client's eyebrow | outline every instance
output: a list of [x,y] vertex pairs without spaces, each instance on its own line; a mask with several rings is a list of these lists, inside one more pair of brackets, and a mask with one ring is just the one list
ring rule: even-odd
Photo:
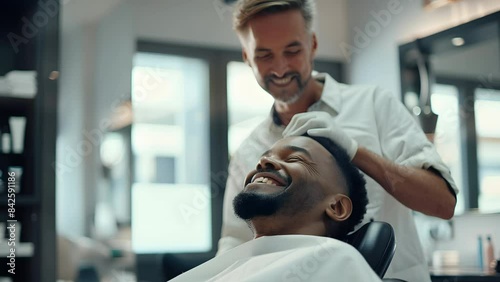
[[[301,152],[308,156],[310,158],[311,158],[311,154],[306,149],[299,147],[291,145],[288,145],[284,147],[285,149],[296,152]],[[270,154],[272,150],[271,149],[266,151],[260,156],[266,156]]]

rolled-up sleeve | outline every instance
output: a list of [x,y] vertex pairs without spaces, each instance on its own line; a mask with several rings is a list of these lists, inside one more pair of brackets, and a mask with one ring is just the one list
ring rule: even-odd
[[396,163],[404,166],[427,169],[432,168],[439,172],[449,185],[449,187],[458,195],[458,189],[452,177],[449,169],[437,152],[434,145],[429,141],[418,124],[401,102],[388,92],[377,89],[373,96],[375,108],[376,123],[379,131],[379,137],[383,156],[394,161]]

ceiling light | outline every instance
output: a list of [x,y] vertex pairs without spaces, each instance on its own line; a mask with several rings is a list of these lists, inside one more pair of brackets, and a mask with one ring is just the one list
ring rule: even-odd
[[416,106],[414,107],[413,107],[412,111],[414,115],[419,116],[421,113],[422,112],[420,107]]
[[462,37],[455,37],[451,39],[452,44],[457,47],[462,46],[464,45],[465,41]]
[[456,2],[459,0],[425,0],[424,3],[424,5],[426,9],[433,9],[441,7],[454,2]]

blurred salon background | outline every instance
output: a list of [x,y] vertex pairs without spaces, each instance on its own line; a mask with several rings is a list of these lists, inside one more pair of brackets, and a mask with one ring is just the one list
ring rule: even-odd
[[[228,163],[232,154],[249,133],[268,114],[273,101],[257,84],[250,68],[242,62],[239,40],[231,28],[233,5],[222,0],[92,0],[88,1],[56,0],[3,1],[0,11],[0,166],[1,227],[4,231],[8,218],[7,189],[9,171],[17,174],[16,208],[18,249],[16,267],[22,274],[8,275],[6,233],[0,240],[2,281],[163,281],[214,256],[220,236],[222,205]],[[500,23],[500,0],[429,0],[388,0],[317,0],[317,20],[314,24],[319,44],[314,70],[329,73],[338,81],[351,84],[374,84],[391,91],[412,113],[449,167],[460,190],[454,217],[448,221],[415,214],[419,233],[427,258],[433,281],[471,277],[476,280],[447,280],[451,281],[487,281],[490,272],[478,252],[478,239],[485,247],[491,242],[496,258],[500,259]]]

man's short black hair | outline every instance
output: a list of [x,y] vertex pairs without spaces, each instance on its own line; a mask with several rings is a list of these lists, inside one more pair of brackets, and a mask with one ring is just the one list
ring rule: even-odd
[[348,233],[354,230],[355,226],[361,222],[366,212],[366,206],[368,202],[366,187],[365,188],[366,182],[364,177],[356,166],[351,163],[350,158],[345,150],[328,138],[308,136],[306,132],[303,136],[311,138],[322,145],[327,150],[328,150],[335,160],[339,168],[342,175],[344,176],[347,187],[348,195],[352,203],[352,211],[351,215],[342,226],[339,234],[341,237],[337,239],[344,239]]

